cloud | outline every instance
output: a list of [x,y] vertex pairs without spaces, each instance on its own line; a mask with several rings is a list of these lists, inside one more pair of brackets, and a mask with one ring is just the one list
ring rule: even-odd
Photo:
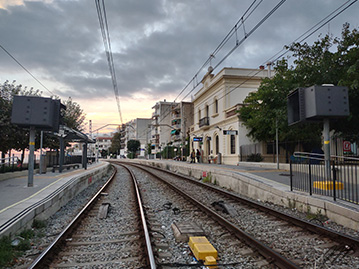
[[[125,100],[144,95],[159,100],[176,96],[192,78],[220,42],[249,6],[253,0],[237,1],[226,0],[218,1],[197,0],[191,1],[161,0],[141,1],[124,0],[117,1],[105,1],[111,41],[120,97]],[[55,93],[66,98],[71,95],[74,100],[88,98],[92,100],[110,99],[115,100],[94,1],[81,0],[63,1],[0,1],[0,44]],[[304,0],[300,1],[288,1],[281,7],[238,48],[215,72],[219,72],[223,66],[256,68],[266,60],[344,2],[323,0],[314,1]],[[240,40],[280,1],[263,1],[258,8],[238,30],[236,34],[213,60],[212,65],[216,65],[235,44],[235,36]],[[0,79],[16,80],[20,83],[42,88],[33,80],[0,49]],[[324,33],[330,32],[338,36],[343,22],[350,21],[357,27],[358,3],[321,30]],[[207,65],[197,77],[199,82],[207,69]],[[315,34],[311,40],[315,40],[319,34]]]

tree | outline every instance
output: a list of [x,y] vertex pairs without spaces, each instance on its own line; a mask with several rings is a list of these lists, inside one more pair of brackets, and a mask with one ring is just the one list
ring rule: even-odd
[[[28,89],[27,87],[22,88],[22,85],[15,85],[16,81],[9,83],[9,81],[6,81],[2,84],[0,84],[0,142],[0,150],[2,153],[2,157],[4,157],[6,152],[12,149],[23,151],[28,147],[29,136],[29,132],[26,128],[22,128],[15,125],[11,124],[11,117],[13,98],[14,95],[41,96],[42,92],[38,90],[34,90],[33,88]],[[25,154],[22,154],[22,162]]]
[[[18,150],[23,152],[28,147],[29,139],[29,130],[15,125],[11,124],[11,116],[13,96],[17,95],[34,96],[41,97],[42,93],[41,91],[30,88],[24,87],[21,85],[15,85],[16,81],[10,82],[6,81],[0,85],[0,150],[3,158],[5,153],[12,149]],[[85,117],[82,110],[79,105],[70,98],[64,103],[67,107],[64,117],[64,122],[69,127],[81,131],[83,130],[83,124]],[[59,143],[56,138],[45,135],[44,146],[53,149],[59,148]],[[35,146],[39,147],[39,135],[36,138],[37,142]],[[23,160],[23,153],[22,158]]]
[[63,103],[66,107],[66,109],[64,113],[64,124],[68,127],[74,129],[78,131],[83,131],[84,128],[83,125],[86,115],[84,114],[82,109],[81,109],[79,104],[73,101],[71,97],[70,97]]
[[111,143],[110,151],[113,155],[114,154],[118,155],[120,151],[121,147],[121,136],[120,132],[116,132],[113,137]]
[[[359,140],[359,128],[358,124],[359,116],[359,94],[358,90],[359,80],[359,35],[356,29],[349,31],[349,24],[344,24],[341,38],[334,39],[327,35],[317,41],[311,46],[306,43],[302,44],[298,43],[292,45],[289,49],[293,52],[294,62],[294,66],[288,66],[288,59],[282,59],[276,63],[276,74],[272,79],[267,78],[263,80],[257,92],[251,93],[245,100],[244,105],[239,111],[242,119],[249,130],[249,136],[257,140],[269,142],[274,140],[275,134],[276,122],[278,122],[279,136],[279,141],[313,141],[316,145],[320,140],[322,124],[308,124],[297,126],[287,126],[286,98],[289,92],[299,87],[308,87],[314,85],[329,84],[340,85],[349,87],[349,95],[351,115],[347,119],[331,124],[338,135],[349,136],[353,139]],[[336,44],[336,52],[334,47]]]
[[316,124],[314,124],[299,126],[288,126],[287,121],[286,97],[290,91],[298,87],[299,82],[298,81],[293,70],[288,69],[287,62],[284,60],[277,63],[275,76],[272,78],[265,78],[262,82],[257,92],[251,92],[245,100],[245,105],[240,110],[240,116],[249,130],[249,136],[256,140],[261,141],[270,142],[275,140],[276,128],[278,125],[279,133],[279,141],[286,142],[289,147],[291,142],[295,142],[289,150],[294,150],[294,146],[297,141],[311,141],[315,137],[320,137],[321,128]]
[[140,148],[140,141],[136,140],[129,140],[127,143],[127,149],[132,153],[132,157],[134,157],[136,153]]

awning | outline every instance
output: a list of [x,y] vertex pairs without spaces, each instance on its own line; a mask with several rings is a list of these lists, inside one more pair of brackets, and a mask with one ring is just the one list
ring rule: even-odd
[[96,141],[85,134],[81,132],[68,127],[63,125],[61,125],[58,133],[56,132],[53,133],[54,136],[62,137],[65,139],[64,140],[72,142],[92,143],[92,144],[96,143]]
[[171,133],[171,134],[175,134],[176,132],[176,130],[172,130]]

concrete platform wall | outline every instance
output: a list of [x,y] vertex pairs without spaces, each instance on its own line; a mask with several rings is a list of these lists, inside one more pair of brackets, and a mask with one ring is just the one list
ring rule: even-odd
[[[263,202],[269,202],[278,205],[297,210],[304,213],[319,214],[327,216],[332,221],[349,228],[359,230],[359,213],[353,204],[345,203],[341,201],[334,202],[331,197],[317,196],[310,196],[306,194],[297,192],[291,192],[289,186],[280,185],[275,182],[267,180],[258,176],[250,175],[247,173],[235,173],[228,170],[218,169],[218,166],[212,166],[190,165],[179,162],[166,162],[146,160],[134,160],[137,162],[154,166],[174,172],[199,179],[202,178],[203,171],[206,171],[211,179],[211,183],[235,192],[244,196],[255,200],[259,200]],[[286,168],[283,165],[281,169]]]
[[29,204],[29,208],[24,212],[20,214],[15,218],[10,221],[14,222],[2,232],[0,236],[7,235],[13,235],[20,231],[31,227],[34,219],[41,220],[46,220],[55,213],[63,206],[65,205],[73,198],[83,190],[110,172],[111,165],[107,163],[94,170],[85,172],[81,175],[73,178],[66,183],[61,188],[57,190],[53,193],[47,198],[42,201],[33,204]]

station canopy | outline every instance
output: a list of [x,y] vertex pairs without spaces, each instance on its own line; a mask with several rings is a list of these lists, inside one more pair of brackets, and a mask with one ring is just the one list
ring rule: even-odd
[[61,125],[58,133],[55,132],[54,135],[60,137],[62,137],[64,140],[73,142],[88,143],[92,144],[96,143],[96,141],[85,134],[81,132],[68,127],[63,125]]

